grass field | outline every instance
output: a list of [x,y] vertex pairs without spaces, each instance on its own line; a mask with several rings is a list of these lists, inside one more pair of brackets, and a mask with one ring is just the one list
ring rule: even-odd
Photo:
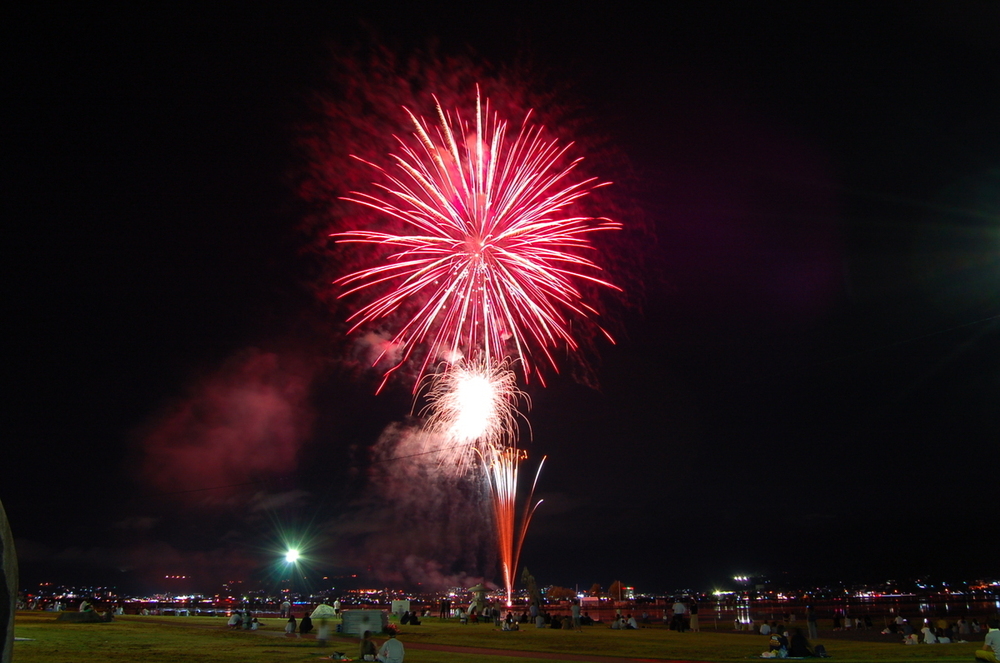
[[[14,659],[17,663],[109,663],[131,661],[245,663],[319,661],[336,649],[356,658],[358,639],[334,637],[327,648],[321,650],[313,639],[287,638],[281,632],[283,620],[265,620],[265,629],[257,632],[232,632],[226,628],[224,618],[196,617],[124,617],[108,624],[59,623],[53,613],[19,612],[16,617],[15,636],[32,640],[15,642]],[[486,625],[468,626],[428,619],[419,627],[403,627],[400,639],[406,646],[406,662],[476,663],[540,663],[551,658],[533,658],[532,653],[558,654],[562,660],[574,660],[574,656],[602,656],[622,658],[706,661],[746,661],[768,648],[765,636],[723,632],[675,633],[662,627],[618,632],[603,626],[586,627],[582,632],[528,628],[518,632],[503,632]],[[834,662],[957,661],[972,662],[978,642],[937,645],[905,646],[885,635],[886,641],[867,641],[839,638],[814,641],[825,645]],[[450,652],[422,649],[421,645],[445,645],[471,648],[466,652]],[[506,650],[507,655],[474,649]]]

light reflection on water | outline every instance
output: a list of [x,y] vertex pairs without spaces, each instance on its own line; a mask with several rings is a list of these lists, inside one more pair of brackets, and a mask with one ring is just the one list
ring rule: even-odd
[[[1000,608],[1000,599],[983,599],[968,598],[956,602],[954,597],[943,597],[941,601],[915,597],[846,597],[842,599],[817,600],[812,602],[820,617],[828,619],[835,615],[857,617],[870,616],[876,624],[897,614],[928,618],[934,616],[951,618],[994,615]],[[714,604],[714,617],[720,623],[729,623],[742,630],[755,619],[780,620],[784,618],[803,619],[808,601],[787,601],[734,599],[721,601]]]
[[752,610],[751,601],[742,599],[728,605],[721,602],[715,603],[716,620],[720,621],[732,619],[736,630],[744,630],[748,625],[752,623]]

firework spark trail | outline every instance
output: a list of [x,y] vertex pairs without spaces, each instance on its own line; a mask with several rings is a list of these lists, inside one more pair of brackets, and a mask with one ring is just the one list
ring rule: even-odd
[[580,252],[592,249],[588,233],[620,229],[622,224],[607,219],[573,216],[564,210],[602,184],[593,178],[571,183],[571,175],[581,159],[564,164],[571,143],[563,147],[543,136],[543,128],[529,124],[530,112],[514,137],[508,140],[506,123],[477,97],[474,124],[437,108],[439,124],[434,130],[408,110],[419,143],[415,148],[400,139],[401,155],[392,155],[397,169],[392,172],[365,161],[385,175],[390,185],[379,185],[382,196],[355,192],[347,199],[399,219],[410,234],[357,230],[334,234],[338,241],[383,245],[391,251],[382,264],[341,277],[336,283],[346,288],[340,297],[378,286],[388,290],[352,315],[353,331],[419,301],[417,309],[395,334],[389,347],[400,351],[398,362],[387,370],[382,384],[422,346],[426,349],[419,366],[415,391],[431,363],[441,358],[482,353],[488,363],[513,355],[527,378],[538,371],[531,352],[537,349],[554,371],[558,369],[552,350],[562,344],[576,351],[570,323],[572,313],[585,319],[597,313],[585,300],[575,282],[582,280],[621,290],[597,275],[601,267]]
[[545,458],[539,464],[531,489],[527,496],[525,509],[519,524],[517,522],[517,484],[519,463],[526,458],[525,452],[513,446],[503,447],[491,446],[480,452],[487,470],[487,477],[494,497],[493,504],[503,576],[508,606],[512,606],[514,581],[522,547],[531,519],[542,500],[532,504],[534,492]]
[[432,376],[426,395],[428,404],[421,413],[427,417],[425,430],[448,441],[443,448],[451,450],[441,459],[465,470],[477,448],[504,448],[514,445],[518,430],[518,405],[521,400],[528,402],[527,395],[516,387],[516,374],[509,368],[510,362],[489,363],[480,357],[472,360],[461,359],[454,364],[446,365],[440,373]]

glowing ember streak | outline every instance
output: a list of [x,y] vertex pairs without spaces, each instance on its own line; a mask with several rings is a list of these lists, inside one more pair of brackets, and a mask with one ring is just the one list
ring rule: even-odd
[[[515,446],[517,429],[517,402],[527,396],[516,387],[516,377],[507,360],[495,366],[482,359],[478,361],[461,360],[434,377],[428,395],[430,416],[427,428],[458,444],[447,447],[450,459],[458,458],[457,464],[466,467],[473,450],[481,459],[493,498],[494,515],[501,566],[507,597],[507,606],[511,605],[515,575],[522,545],[532,516],[541,501],[530,505],[541,468],[540,464],[527,500],[528,505],[518,528],[516,507],[518,464],[527,455]],[[465,450],[464,454],[454,454],[455,449]]]
[[506,361],[493,365],[481,360],[461,360],[446,367],[443,372],[433,377],[427,395],[428,405],[423,412],[428,415],[427,429],[446,438],[452,444],[451,448],[465,451],[449,457],[459,459],[457,464],[464,465],[477,446],[502,448],[512,445],[517,432],[518,402],[528,397],[516,387],[516,376]]
[[507,598],[507,606],[511,606],[515,574],[519,561],[521,551],[530,521],[542,499],[532,505],[533,496],[545,457],[540,463],[526,501],[525,509],[518,527],[516,505],[518,470],[519,462],[526,458],[526,453],[514,447],[490,447],[480,453],[487,468],[487,475],[494,498],[494,512],[502,570]]
[[607,219],[571,215],[566,209],[601,184],[593,178],[572,183],[571,174],[581,159],[565,163],[568,148],[544,137],[542,127],[528,124],[530,112],[516,135],[508,138],[507,125],[477,94],[476,112],[472,123],[437,107],[440,124],[433,128],[407,110],[415,126],[416,146],[403,141],[392,172],[370,163],[388,178],[380,195],[353,192],[347,199],[403,221],[405,234],[359,230],[335,234],[339,242],[379,244],[391,250],[382,264],[341,277],[336,283],[346,288],[340,297],[377,286],[389,289],[353,314],[354,329],[396,313],[404,305],[417,306],[388,346],[400,352],[398,362],[387,370],[384,379],[410,359],[418,345],[426,350],[419,367],[417,385],[431,364],[441,358],[482,353],[488,363],[510,355],[519,361],[527,378],[537,368],[530,357],[535,349],[558,371],[552,350],[561,345],[577,350],[571,331],[571,317],[595,315],[595,309],[584,301],[577,283],[581,280],[620,289],[595,275],[601,267],[581,254],[591,248],[588,233],[621,228],[621,224]]

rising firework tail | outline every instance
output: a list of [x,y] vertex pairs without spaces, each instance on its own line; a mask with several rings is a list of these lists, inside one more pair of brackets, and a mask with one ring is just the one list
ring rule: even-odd
[[499,447],[487,446],[479,452],[484,464],[493,497],[494,515],[502,572],[506,594],[506,606],[512,605],[515,575],[519,562],[521,551],[530,521],[542,500],[533,503],[535,489],[545,458],[540,461],[519,522],[516,501],[519,463],[527,458],[527,454],[515,446]]

